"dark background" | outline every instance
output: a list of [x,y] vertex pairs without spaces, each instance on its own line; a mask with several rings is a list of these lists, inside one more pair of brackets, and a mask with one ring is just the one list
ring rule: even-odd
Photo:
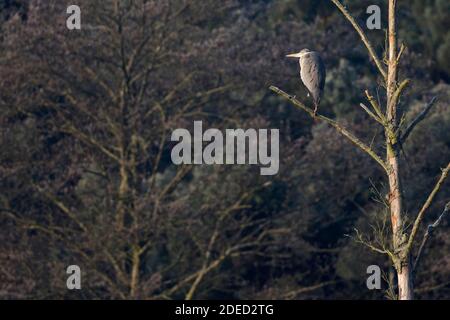
[[[381,153],[381,129],[376,127],[359,106],[366,88],[385,101],[374,67],[352,26],[328,0],[218,1],[161,0],[157,1],[76,1],[81,8],[82,30],[70,32],[66,27],[68,1],[0,1],[0,299],[185,299],[376,299],[393,298],[388,283],[391,273],[388,259],[356,243],[351,237],[356,227],[371,239],[375,231],[390,236],[384,201],[387,183],[373,161],[324,124],[315,122],[267,89],[274,84],[310,104],[298,80],[298,64],[283,57],[306,47],[320,52],[328,70],[325,90],[319,112],[337,119]],[[399,1],[399,38],[407,47],[400,69],[400,78],[409,77],[414,81],[400,105],[409,121],[433,95],[440,99],[428,118],[420,124],[404,148],[401,171],[404,180],[406,216],[414,218],[450,157],[450,119],[448,108],[450,69],[449,2],[445,0]],[[170,133],[177,128],[190,128],[196,119],[209,128],[280,128],[280,173],[271,177],[260,176],[258,166],[214,166],[176,167],[170,161]],[[417,299],[450,299],[449,221],[447,217],[428,244],[415,280]],[[373,1],[346,1],[349,9],[365,27],[367,5],[379,4],[382,11],[382,28],[386,28],[386,2]],[[375,263],[384,270],[383,290],[369,291],[366,286],[366,268]],[[82,269],[82,291],[69,291],[66,287],[66,268],[73,263]],[[424,222],[434,221],[450,197],[449,182],[445,183]],[[366,31],[379,55],[383,56],[385,30]]]

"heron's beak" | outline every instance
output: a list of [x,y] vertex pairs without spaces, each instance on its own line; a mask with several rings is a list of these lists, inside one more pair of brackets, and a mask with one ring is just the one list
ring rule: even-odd
[[301,57],[301,53],[292,53],[294,54],[290,54],[286,55],[286,57],[293,58],[299,58]]

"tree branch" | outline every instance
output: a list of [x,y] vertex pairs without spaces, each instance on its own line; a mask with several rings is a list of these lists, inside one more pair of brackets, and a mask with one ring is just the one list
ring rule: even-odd
[[63,202],[57,199],[57,197],[39,187],[39,186],[35,185],[37,191],[41,193],[46,197],[55,205],[68,217],[72,220],[71,221],[75,222],[80,229],[85,233],[89,232],[88,231],[88,228],[77,218],[76,214],[71,211]]
[[334,120],[324,116],[320,115],[314,115],[314,111],[306,106],[295,98],[287,93],[278,88],[274,86],[270,86],[270,90],[287,99],[297,107],[308,113],[312,118],[321,120],[326,122],[336,129],[337,131],[348,139],[371,157],[387,172],[388,168],[385,162],[368,146],[358,138]]
[[62,127],[61,132],[69,134],[82,141],[92,146],[96,147],[96,148],[107,156],[114,160],[118,162],[120,162],[120,158],[116,155],[105,146],[96,140],[92,137],[82,132],[74,127],[75,126],[69,125],[71,126]]
[[425,213],[431,204],[434,198],[440,189],[442,185],[447,177],[450,170],[450,163],[449,161],[446,168],[442,170],[442,173],[440,178],[436,184],[432,191],[428,197],[425,203],[419,212],[419,213],[414,223],[412,231],[408,241],[407,246],[405,251],[406,253],[410,252],[414,239],[418,231],[418,229]]
[[404,43],[402,43],[398,54],[396,59],[397,63],[399,63],[403,53],[406,47]]
[[368,90],[365,90],[365,94],[373,109],[375,110],[376,114],[381,121],[381,123],[384,127],[386,125],[387,121],[386,115],[382,112],[381,108],[378,103]]
[[426,116],[434,105],[437,100],[437,97],[433,97],[425,106],[424,108],[417,116],[409,125],[404,132],[401,137],[401,142],[404,143],[411,133],[417,124],[421,122]]
[[443,211],[435,222],[427,227],[427,230],[423,238],[422,242],[418,251],[418,253],[414,263],[413,270],[414,271],[416,271],[420,259],[423,251],[423,249],[428,239],[432,234],[435,228],[439,226],[441,222],[444,217],[450,210],[450,200],[446,205]]
[[381,119],[371,111],[370,110],[369,108],[362,103],[360,103],[361,108],[363,108],[366,113],[376,121],[382,125],[384,125],[384,123],[382,119]]
[[225,253],[221,255],[216,259],[209,264],[205,269],[201,268],[201,269],[188,276],[181,280],[176,284],[172,287],[155,296],[148,298],[153,300],[161,298],[171,299],[170,298],[171,295],[181,289],[187,284],[192,281],[201,273],[207,273],[219,266],[223,260],[224,260],[230,255],[231,251],[229,248]]
[[410,81],[409,79],[406,79],[402,81],[393,94],[392,98],[390,102],[392,105],[397,106],[400,96],[407,86],[409,85]]
[[340,1],[336,0],[331,0],[343,14],[346,18],[352,25],[358,33],[359,34],[369,53],[369,54],[374,61],[376,65],[383,77],[384,78],[386,79],[387,75],[382,62],[381,61],[378,57],[372,45],[368,39],[364,32],[356,21],[342,4]]
[[354,228],[354,230],[356,235],[354,239],[356,243],[357,243],[361,244],[367,247],[373,251],[381,254],[385,254],[391,257],[392,257],[392,253],[388,250],[384,248],[379,248],[377,247],[368,240],[364,239],[363,235],[360,233],[358,229]]
[[281,299],[295,299],[299,294],[303,294],[311,292],[322,288],[336,283],[336,281],[327,281],[318,284],[306,287],[302,287],[285,293],[281,296]]

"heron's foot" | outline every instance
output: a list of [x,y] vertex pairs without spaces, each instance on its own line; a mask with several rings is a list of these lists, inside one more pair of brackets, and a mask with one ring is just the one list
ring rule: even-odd
[[316,118],[317,114],[318,108],[319,107],[315,106],[313,113],[314,118]]

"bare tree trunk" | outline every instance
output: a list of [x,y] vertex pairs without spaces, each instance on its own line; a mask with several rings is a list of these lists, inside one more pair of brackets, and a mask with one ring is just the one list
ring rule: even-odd
[[410,255],[408,254],[405,262],[400,265],[401,269],[397,271],[398,277],[398,300],[410,300],[414,299],[412,272],[412,268]]
[[387,86],[387,117],[388,123],[386,129],[386,139],[389,187],[390,191],[388,196],[392,226],[394,251],[397,255],[396,267],[398,278],[399,300],[408,300],[413,299],[413,293],[412,272],[410,254],[404,251],[404,246],[406,239],[402,217],[403,206],[402,202],[403,198],[399,164],[400,142],[398,135],[397,102],[396,94],[397,88],[397,78],[398,74],[397,67],[398,62],[397,53],[396,12],[396,0],[389,0],[388,15],[388,36],[389,48],[388,63]]

